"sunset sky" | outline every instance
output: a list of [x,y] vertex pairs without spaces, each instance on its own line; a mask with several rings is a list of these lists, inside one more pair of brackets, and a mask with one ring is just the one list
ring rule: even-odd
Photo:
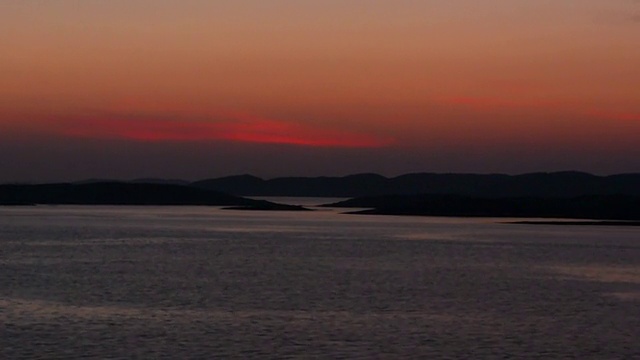
[[107,178],[154,177],[196,179],[246,173],[264,177],[334,175],[370,172],[391,176],[409,172],[482,172],[520,173],[535,171],[580,170],[600,174],[640,172],[640,0],[629,0],[205,0],[0,0],[0,182],[36,182]]

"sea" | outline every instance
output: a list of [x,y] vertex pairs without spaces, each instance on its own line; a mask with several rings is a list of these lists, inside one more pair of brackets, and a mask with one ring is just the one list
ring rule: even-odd
[[58,206],[0,207],[0,359],[557,359],[640,359],[640,227],[525,225],[508,224],[512,219],[353,215],[343,214],[344,209],[313,207],[333,199],[288,199],[274,200],[316,208],[316,212],[235,211],[214,207]]

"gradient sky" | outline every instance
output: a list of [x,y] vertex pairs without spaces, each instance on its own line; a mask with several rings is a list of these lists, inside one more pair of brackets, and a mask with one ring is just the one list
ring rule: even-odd
[[580,170],[601,174],[640,171],[640,0],[332,0],[312,1],[290,0],[0,0],[0,182],[17,181],[39,182],[102,178],[157,177],[195,179],[245,173],[266,177],[332,175],[367,172],[395,175],[408,172],[487,172],[519,173],[533,171]]

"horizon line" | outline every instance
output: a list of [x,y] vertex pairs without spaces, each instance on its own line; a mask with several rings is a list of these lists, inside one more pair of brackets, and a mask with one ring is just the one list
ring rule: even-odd
[[467,175],[490,176],[503,176],[514,177],[530,175],[548,174],[579,174],[602,178],[625,175],[640,175],[640,171],[636,172],[621,172],[606,174],[599,174],[578,170],[558,170],[556,171],[535,171],[518,173],[492,172],[483,173],[479,172],[430,172],[426,171],[418,172],[408,172],[393,176],[385,175],[375,172],[366,172],[352,173],[345,175],[317,175],[313,176],[293,175],[286,175],[271,177],[263,177],[247,173],[207,177],[191,180],[183,178],[167,177],[168,178],[150,176],[130,178],[105,178],[93,177],[76,180],[36,182],[32,181],[15,181],[1,182],[0,185],[34,185],[57,184],[78,184],[85,183],[116,182],[125,183],[151,181],[173,182],[177,185],[188,185],[202,181],[241,177],[252,177],[264,181],[269,181],[279,179],[288,179],[295,178],[299,179],[338,178],[345,178],[359,176],[378,176],[387,179],[393,179],[405,176],[414,175]]

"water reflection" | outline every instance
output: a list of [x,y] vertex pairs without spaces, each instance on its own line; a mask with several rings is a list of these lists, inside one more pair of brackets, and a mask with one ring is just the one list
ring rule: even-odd
[[636,230],[617,228],[544,227],[504,225],[490,219],[349,216],[331,212],[287,213],[225,211],[206,207],[159,208],[149,207],[38,207],[0,209],[0,337],[0,358],[287,358],[321,357],[326,358],[632,358],[640,356],[637,342],[640,326],[640,247]]

